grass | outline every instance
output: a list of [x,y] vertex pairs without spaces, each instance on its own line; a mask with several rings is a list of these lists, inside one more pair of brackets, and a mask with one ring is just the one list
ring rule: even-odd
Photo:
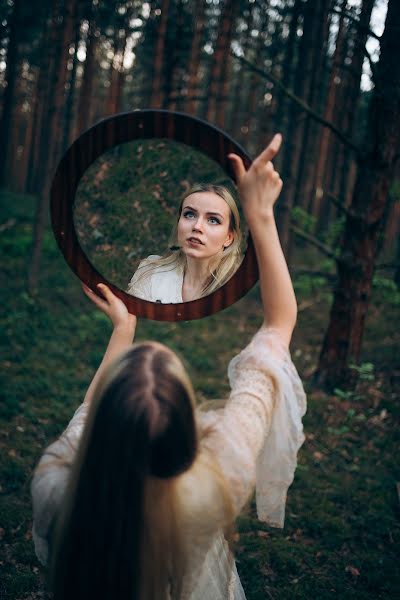
[[[395,350],[398,337],[394,327],[399,312],[398,293],[388,284],[377,283],[368,321],[362,360],[375,366],[361,371],[362,378],[356,391],[349,393],[338,390],[332,396],[311,388],[308,382],[317,361],[319,349],[328,316],[330,293],[322,280],[317,283],[303,278],[296,281],[301,310],[291,352],[309,390],[309,408],[305,419],[306,441],[301,450],[295,480],[289,491],[285,526],[283,530],[272,529],[257,521],[254,503],[250,503],[237,523],[236,555],[240,574],[248,600],[275,599],[393,599],[399,596],[399,499],[395,488],[400,477],[398,461],[399,439],[398,369]],[[2,265],[1,282],[3,297],[0,319],[3,333],[1,346],[0,463],[0,600],[23,600],[44,598],[44,574],[34,554],[31,536],[31,510],[29,488],[31,473],[44,447],[62,431],[83,396],[86,387],[101,358],[110,330],[107,320],[88,303],[57,249],[50,231],[46,234],[39,296],[33,300],[27,293],[26,285],[33,204],[33,197],[2,194],[3,213],[0,221]],[[137,339],[155,338],[169,345],[184,358],[200,399],[225,396],[229,390],[225,369],[229,359],[244,346],[261,322],[258,290],[254,289],[237,304],[213,317],[186,323],[157,323],[141,320],[138,329]],[[307,249],[297,248],[302,265],[308,263]]]

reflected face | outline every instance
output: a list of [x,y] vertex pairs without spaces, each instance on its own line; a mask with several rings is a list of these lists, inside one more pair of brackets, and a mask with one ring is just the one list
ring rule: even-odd
[[179,245],[186,256],[199,259],[208,259],[220,253],[233,242],[234,236],[230,228],[230,208],[223,198],[213,192],[196,192],[185,198],[178,224],[177,232]]

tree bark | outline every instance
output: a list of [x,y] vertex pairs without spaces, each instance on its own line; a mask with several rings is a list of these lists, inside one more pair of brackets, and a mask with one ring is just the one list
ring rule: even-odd
[[37,290],[44,231],[46,225],[47,209],[53,170],[59,157],[61,134],[61,120],[67,70],[68,54],[69,45],[71,41],[73,26],[73,13],[76,0],[66,0],[64,6],[64,17],[60,24],[59,19],[59,3],[55,0],[53,2],[51,39],[54,49],[54,54],[52,58],[52,67],[47,75],[50,83],[47,93],[48,110],[42,114],[42,120],[40,126],[40,145],[39,152],[40,158],[37,201],[34,221],[33,240],[30,266],[28,276],[28,290],[33,295]]
[[[358,109],[360,98],[360,88],[363,64],[365,57],[365,48],[368,37],[368,31],[375,0],[363,0],[360,13],[358,26],[355,26],[353,35],[354,41],[354,45],[353,54],[350,67],[347,71],[348,84],[347,95],[347,106],[345,111],[347,122],[347,135],[354,138],[356,121],[355,117]],[[344,198],[347,196],[347,203],[350,203],[355,181],[356,167],[353,154],[344,148],[344,161],[345,169],[343,175],[340,196]]]
[[167,28],[170,0],[162,0],[161,15],[157,35],[153,67],[153,73],[152,90],[150,104],[151,108],[161,108],[163,105],[164,94],[163,93],[163,86],[164,80],[163,76],[164,52],[166,41]]
[[[298,203],[303,204],[297,198],[297,182],[300,177],[302,146],[306,117],[301,109],[293,101],[289,109],[287,133],[283,159],[282,172],[285,178],[285,185],[282,192],[278,210],[278,222],[282,247],[288,260],[290,255],[291,223],[291,215],[292,207]],[[297,61],[295,73],[294,92],[298,97],[308,101],[311,75],[312,70],[315,18],[310,0],[303,8],[303,32],[297,54]]]
[[[249,79],[255,78],[255,73],[249,73],[240,65],[236,74],[236,80],[231,93],[232,99],[232,106],[229,115],[229,129],[233,131],[235,127],[242,133],[247,133],[248,126],[244,122],[244,115],[248,116],[247,106],[247,96],[249,89]],[[254,4],[247,6],[246,26],[243,43],[241,42],[244,56],[253,62],[257,62],[259,57],[256,53],[255,59],[252,55],[252,37],[251,33],[253,28],[254,18]],[[247,92],[245,101],[242,101],[243,92]],[[261,31],[259,31],[258,40],[263,37]]]
[[5,186],[8,182],[8,167],[10,163],[10,147],[12,147],[13,109],[15,105],[15,95],[19,65],[18,54],[18,30],[22,9],[22,0],[15,0],[12,14],[10,18],[9,33],[9,40],[7,48],[6,69],[4,80],[6,85],[3,100],[3,107],[0,124],[0,146],[4,157],[0,162],[0,186]]
[[68,91],[65,105],[64,126],[62,149],[66,149],[72,141],[72,133],[74,130],[73,118],[74,120],[74,107],[76,91],[76,80],[78,61],[78,51],[80,38],[81,20],[78,6],[76,6],[76,11],[73,16],[75,33],[74,48],[74,52],[68,85]]
[[126,29],[122,38],[118,36],[119,33],[117,29],[116,34],[116,38],[114,42],[114,56],[111,62],[110,75],[110,83],[106,106],[106,115],[111,115],[119,112],[120,102],[124,77],[124,69],[123,64],[125,55],[126,43]]
[[230,54],[230,46],[232,37],[233,27],[237,12],[238,6],[238,0],[224,0],[220,17],[218,33],[211,68],[211,76],[209,90],[209,97],[207,109],[206,118],[210,122],[215,121],[218,125],[223,126],[225,117],[225,108],[231,59]]
[[[320,113],[320,107],[323,103],[324,89],[323,69],[326,58],[326,49],[329,32],[329,16],[330,0],[317,0],[313,3],[315,9],[312,31],[312,49],[310,67],[307,73],[308,105],[315,110]],[[319,126],[314,121],[307,117],[305,122],[304,133],[302,141],[302,155],[307,156],[307,160],[305,160],[299,173],[298,184],[298,191],[302,205],[306,208],[310,207],[314,180],[314,167],[316,160],[316,154],[318,130]]]
[[87,35],[86,52],[86,56],[83,68],[81,87],[79,97],[77,123],[74,137],[78,137],[91,124],[92,104],[93,100],[92,93],[95,69],[95,59],[98,40],[96,33],[97,28],[94,14],[90,17],[89,28]]
[[[328,206],[324,203],[323,199],[326,188],[328,157],[330,146],[331,133],[328,128],[322,127],[320,133],[316,164],[314,174],[314,180],[311,207],[311,214],[318,218],[318,232],[326,223],[324,217],[327,213]],[[324,119],[331,122],[335,121],[337,93],[339,83],[338,79],[339,71],[339,65],[342,65],[346,31],[344,23],[344,11],[346,10],[347,0],[344,0],[341,8],[342,12],[340,16],[339,26],[333,58],[326,99],[326,103],[324,113]],[[321,211],[321,205],[326,209]]]
[[338,265],[338,282],[334,295],[329,324],[322,347],[316,379],[319,383],[329,387],[353,384],[354,372],[349,365],[359,361],[366,316],[370,300],[375,263],[379,248],[379,236],[382,231],[389,188],[393,179],[396,155],[400,140],[400,40],[399,32],[400,22],[400,4],[395,0],[389,0],[385,28],[381,41],[381,54],[377,69],[378,81],[372,97],[369,111],[365,144],[365,154],[359,161],[357,178],[343,237]]
[[198,94],[199,88],[198,82],[200,59],[201,45],[204,33],[205,20],[206,0],[200,0],[195,3],[195,12],[193,22],[194,29],[191,46],[189,64],[188,80],[186,106],[185,108],[187,112],[193,115],[196,114],[197,108],[197,101],[194,97]]

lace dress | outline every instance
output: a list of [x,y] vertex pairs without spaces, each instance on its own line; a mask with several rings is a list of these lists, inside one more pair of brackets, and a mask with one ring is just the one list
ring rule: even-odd
[[[229,363],[228,374],[232,391],[223,410],[198,413],[200,427],[211,427],[211,433],[203,438],[202,442],[218,463],[224,475],[236,516],[238,515],[255,488],[258,518],[276,527],[283,527],[287,489],[292,483],[297,462],[297,452],[304,439],[301,419],[306,409],[306,399],[301,382],[288,352],[276,331],[262,327],[244,350]],[[84,425],[88,408],[84,403],[76,412],[66,431],[45,452],[34,475],[31,487],[34,513],[33,532],[36,554],[43,564],[47,561],[49,531],[64,494],[71,463],[74,457]],[[201,531],[189,522],[184,522],[190,553],[190,559],[183,586],[181,600],[246,600],[232,556],[222,532],[210,530],[206,535],[206,525]]]
[[[162,257],[156,255],[152,255],[141,261],[130,282],[127,289],[127,293],[142,299],[154,302],[169,303],[183,303],[182,290],[184,273],[183,266],[156,266],[150,271],[151,263]],[[149,271],[146,270],[149,266]]]

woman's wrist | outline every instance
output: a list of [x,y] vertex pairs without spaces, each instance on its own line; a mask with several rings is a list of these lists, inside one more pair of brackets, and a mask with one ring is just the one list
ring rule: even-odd
[[245,217],[248,225],[251,231],[254,229],[263,228],[268,225],[275,223],[275,218],[274,214],[273,209],[268,209],[255,214],[249,214],[249,215],[245,213]]
[[119,335],[124,335],[133,337],[135,332],[136,326],[136,319],[132,314],[132,319],[128,318],[126,320],[115,323],[113,327],[113,332]]

